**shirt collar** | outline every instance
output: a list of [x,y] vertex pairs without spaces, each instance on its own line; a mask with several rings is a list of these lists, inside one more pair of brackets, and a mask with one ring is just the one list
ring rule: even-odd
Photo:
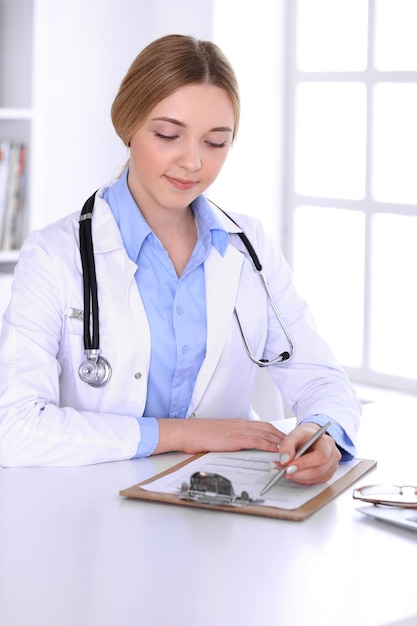
[[[146,238],[154,234],[140,211],[128,187],[127,180],[128,168],[126,168],[119,179],[105,189],[103,196],[110,207],[119,228],[129,258],[136,263],[142,246]],[[206,198],[202,195],[193,200],[192,207],[196,220],[198,235],[203,245],[208,247],[212,245],[223,257],[229,242],[229,234],[222,225]]]
[[136,263],[140,250],[145,239],[152,231],[139,210],[128,187],[127,180],[128,169],[126,168],[118,180],[106,188],[103,197],[109,205],[120,230],[125,248],[130,259]]
[[198,233],[200,239],[209,241],[218,252],[223,256],[229,242],[229,234],[222,225],[220,221],[207,200],[204,196],[200,195],[193,201],[192,206],[196,221]]

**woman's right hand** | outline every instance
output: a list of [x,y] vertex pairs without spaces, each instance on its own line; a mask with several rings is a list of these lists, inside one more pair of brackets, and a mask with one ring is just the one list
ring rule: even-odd
[[167,418],[158,420],[159,428],[159,442],[154,454],[173,451],[179,451],[190,453],[218,451],[227,452],[245,449],[255,449],[273,452],[277,452],[279,446],[285,435],[268,422],[241,419],[237,418],[215,419],[194,418],[186,419],[177,419]]

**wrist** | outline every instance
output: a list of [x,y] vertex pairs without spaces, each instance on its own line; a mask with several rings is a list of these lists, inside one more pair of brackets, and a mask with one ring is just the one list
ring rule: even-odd
[[186,418],[162,418],[157,420],[159,427],[159,440],[155,450],[155,454],[167,452],[182,451],[187,450],[188,433],[190,424],[190,420]]

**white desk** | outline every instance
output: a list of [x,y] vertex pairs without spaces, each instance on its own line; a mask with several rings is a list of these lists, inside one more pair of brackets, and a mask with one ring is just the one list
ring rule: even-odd
[[[417,624],[417,533],[365,518],[356,511],[351,488],[304,522],[291,522],[128,500],[119,497],[118,491],[141,481],[182,459],[183,455],[166,455],[149,459],[70,469],[0,469],[0,626],[163,626],[379,626],[389,624]],[[360,455],[378,460],[378,469],[362,478],[358,485],[382,481],[417,482],[415,443],[417,439],[417,403],[408,405],[366,406],[360,433]]]

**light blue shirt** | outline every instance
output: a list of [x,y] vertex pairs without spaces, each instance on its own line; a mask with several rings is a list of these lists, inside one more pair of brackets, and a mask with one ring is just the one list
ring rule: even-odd
[[151,355],[146,404],[143,417],[138,418],[141,429],[141,439],[136,456],[145,456],[153,452],[158,442],[159,432],[156,418],[185,418],[198,372],[201,366],[206,350],[207,323],[206,310],[204,264],[212,245],[224,256],[229,240],[229,234],[222,227],[204,197],[200,196],[192,204],[198,235],[196,246],[182,275],[178,277],[168,254],[139,211],[127,185],[127,169],[120,179],[105,191],[104,198],[110,206],[120,230],[128,256],[138,267],[135,277],[146,311],[151,333]]
[[[159,442],[159,431],[157,418],[184,418],[188,409],[196,379],[206,351],[207,319],[206,310],[204,264],[213,245],[223,257],[229,241],[229,235],[220,224],[204,197],[200,196],[191,204],[196,221],[198,237],[194,251],[182,275],[178,277],[168,254],[143,217],[127,187],[127,168],[118,181],[106,189],[104,196],[112,211],[121,233],[128,256],[138,267],[135,277],[145,308],[151,332],[151,355],[146,404],[143,416],[137,417],[141,430],[141,437],[135,458],[151,455]],[[349,461],[355,455],[355,448],[340,425],[333,421],[328,431],[342,451],[342,461]],[[326,415],[314,415],[302,421],[314,422],[322,426],[330,420]]]

